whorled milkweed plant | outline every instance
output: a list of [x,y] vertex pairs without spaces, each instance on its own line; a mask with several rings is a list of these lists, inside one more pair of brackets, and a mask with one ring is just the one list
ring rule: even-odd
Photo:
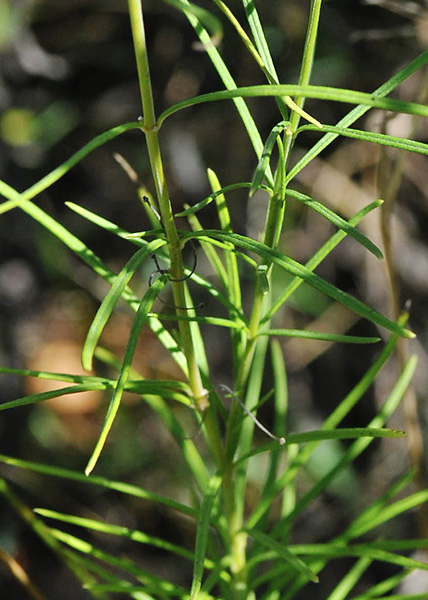
[[[373,383],[401,339],[412,338],[405,311],[394,322],[316,274],[316,268],[347,235],[380,260],[383,253],[356,226],[370,211],[381,210],[382,200],[376,200],[346,220],[315,199],[293,188],[296,176],[340,136],[427,155],[428,144],[352,127],[370,109],[428,117],[427,105],[391,99],[390,94],[428,61],[426,50],[372,93],[310,85],[322,2],[312,0],[298,84],[280,83],[254,0],[231,2],[211,0],[204,9],[185,0],[166,0],[186,17],[197,35],[199,49],[205,52],[223,82],[223,89],[182,101],[158,114],[153,98],[142,0],[127,0],[142,103],[142,117],[101,134],[24,192],[0,181],[1,211],[22,210],[80,257],[93,272],[111,286],[92,321],[82,352],[82,366],[90,373],[94,357],[117,371],[114,377],[5,369],[0,370],[63,382],[64,388],[31,395],[0,405],[1,411],[83,391],[104,390],[109,400],[102,429],[84,473],[2,455],[1,462],[18,468],[107,488],[190,518],[196,538],[192,550],[145,532],[41,507],[30,510],[2,478],[0,491],[41,538],[65,562],[93,598],[107,598],[118,592],[135,599],[192,598],[285,600],[297,597],[318,598],[317,585],[327,564],[341,558],[350,559],[348,572],[340,575],[325,600],[374,599],[392,592],[411,569],[428,569],[428,565],[407,556],[406,552],[427,545],[427,540],[380,540],[372,530],[405,511],[428,501],[428,491],[421,490],[404,498],[396,498],[414,474],[406,474],[348,525],[339,536],[322,543],[293,544],[293,523],[377,437],[402,437],[405,433],[384,427],[406,392],[417,362],[411,355],[378,413],[364,428],[344,428],[340,425]],[[77,204],[68,203],[69,208],[96,226],[128,241],[135,251],[119,273],[113,273],[85,243],[37,205],[37,198],[96,148],[133,129],[141,130],[151,169],[153,196],[140,192],[151,230],[130,232]],[[160,142],[164,123],[180,111],[199,104],[233,103],[254,149],[253,178],[223,186],[214,170],[208,169],[211,194],[174,215]],[[371,367],[317,430],[298,433],[288,432],[286,366],[277,338],[283,336],[324,340],[332,343],[379,344],[380,352]],[[151,406],[175,440],[188,469],[188,503],[133,485],[96,475],[96,469],[125,392],[132,393]],[[276,315],[300,285],[310,286],[380,328],[387,339],[272,327]],[[78,536],[79,528],[127,538],[186,560],[193,577],[187,588],[126,558],[104,550]],[[283,252],[280,244],[289,199],[303,203],[338,229],[304,265]],[[141,331],[148,324],[183,372],[180,380],[151,380],[142,378],[131,365]],[[265,84],[238,88],[221,55],[222,20],[232,27],[265,77]],[[269,202],[256,239],[237,232],[229,211],[229,197],[235,189],[248,189],[248,204],[258,202],[256,192],[262,189]],[[100,347],[100,336],[121,298],[135,314],[123,358],[119,360]],[[323,440],[352,440],[335,465],[297,494],[297,478]],[[205,352],[212,326],[226,331],[232,380],[213,382]],[[321,123],[304,109],[307,98],[354,106],[336,125]],[[246,99],[274,97],[277,109],[276,123],[263,140]],[[352,591],[374,560],[392,564],[391,575],[357,596]],[[246,501],[251,463],[263,454],[267,464],[257,499],[247,506]],[[131,280],[145,260],[157,266],[142,296],[132,291]],[[319,138],[296,162],[292,160],[296,138],[309,130]],[[178,402],[187,408],[201,434],[186,430],[174,412]],[[198,288],[211,295],[218,314],[197,309]],[[256,413],[265,400],[273,408],[273,429],[268,429]],[[191,258],[204,254],[212,271],[207,279],[198,272],[197,258],[183,261],[183,249]],[[211,203],[216,209],[217,226],[203,228],[204,208]],[[167,315],[157,297],[167,285],[173,292]],[[261,398],[268,363],[273,375],[267,398]],[[281,288],[273,284],[278,273],[287,273],[289,283]],[[243,300],[243,269],[252,286]],[[41,593],[23,579],[28,592],[35,597]],[[74,525],[73,534],[58,526],[58,522]],[[261,430],[267,443],[255,444]],[[399,595],[403,600],[424,595]],[[12,557],[0,555],[11,566]]]

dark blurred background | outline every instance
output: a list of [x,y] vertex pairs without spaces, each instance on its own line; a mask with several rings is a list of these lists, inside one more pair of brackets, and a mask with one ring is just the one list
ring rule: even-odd
[[[0,178],[20,192],[32,185],[95,136],[116,125],[138,119],[141,109],[127,7],[123,0],[0,0]],[[17,208],[0,216],[0,359],[1,365],[65,372],[81,372],[79,352],[91,319],[108,288],[48,232]],[[332,0],[324,2],[312,83],[372,92],[425,48],[428,41],[428,6],[423,2]],[[134,247],[87,222],[63,205],[70,200],[134,232],[149,227],[134,186],[113,157],[118,152],[130,163],[150,192],[153,188],[142,134],[133,130],[95,151],[34,201],[87,243],[116,272],[131,255]],[[233,105],[225,102],[190,108],[167,120],[160,133],[174,209],[199,201],[209,193],[206,168],[215,169],[223,185],[251,179],[256,159]],[[401,301],[412,300],[410,325],[419,336],[410,348],[419,354],[419,368],[414,383],[418,404],[417,420],[425,437],[427,378],[426,371],[428,268],[427,227],[427,165],[425,156],[407,155],[402,165],[402,175],[391,224]],[[87,394],[33,408],[22,408],[3,413],[0,422],[0,451],[6,454],[82,470],[100,430],[105,404],[97,393]],[[282,344],[289,371],[290,430],[315,429],[366,371],[380,350],[375,346],[360,348],[288,339]],[[186,470],[178,464],[174,443],[149,408],[130,396],[125,402],[96,472],[185,500],[180,484]],[[206,55],[193,49],[194,32],[183,15],[158,0],[144,2],[144,8],[157,114],[177,101],[224,87]],[[192,527],[150,505],[96,489],[0,467],[16,491],[29,503],[100,518],[153,533],[192,546]],[[373,443],[370,450],[345,477],[307,511],[295,534],[297,540],[320,541],[336,534],[352,515],[405,471],[410,461],[405,443]],[[379,196],[376,176],[380,150],[357,141],[337,141],[300,173],[293,186],[321,201],[347,218]],[[0,500],[0,547],[16,557],[50,598],[89,598],[5,503]],[[257,3],[281,82],[297,82],[306,29],[309,0],[264,1]],[[390,314],[390,295],[384,266],[373,261],[354,241],[344,241],[317,272],[385,313]],[[312,290],[302,288],[275,320],[276,327],[304,327],[375,336],[376,330]],[[327,222],[290,200],[286,228],[280,247],[302,263],[334,232]],[[227,22],[220,52],[239,86],[264,83],[263,76]],[[245,193],[235,192],[228,197],[235,230],[257,236],[266,200],[259,194],[249,202]],[[186,584],[191,574],[181,565],[121,541],[110,540],[108,550],[127,553],[144,566]],[[152,335],[146,331],[135,364],[146,376],[175,377],[177,369]],[[394,364],[383,371],[375,390],[371,390],[343,425],[365,426],[390,390],[398,371]],[[205,328],[215,381],[220,383],[230,378],[230,354],[224,351],[228,332]],[[126,345],[132,314],[121,305],[104,334],[103,345],[120,355]],[[39,380],[1,375],[0,398],[2,402],[45,389]],[[257,98],[249,104],[264,139],[280,118],[273,100]],[[389,132],[427,141],[427,125],[402,115],[387,122]],[[344,446],[327,444],[312,462],[303,488],[337,460]],[[334,124],[349,110],[348,106],[308,100],[306,109],[322,122]],[[420,71],[393,94],[407,100],[424,99],[427,74]],[[0,592],[3,600],[28,597],[0,564]],[[418,536],[417,519],[411,514],[387,535]],[[382,113],[372,111],[356,125],[378,131],[384,126]],[[377,216],[363,221],[362,230],[382,246]],[[311,597],[323,598],[338,576],[329,572]],[[318,138],[310,134],[297,140],[294,161]],[[137,286],[144,289],[153,265],[143,267]],[[397,153],[387,153],[391,174],[400,167]],[[210,207],[198,216],[209,227],[215,217]],[[385,575],[384,567],[367,574],[367,585]],[[401,411],[390,425],[405,428],[407,419]],[[211,274],[201,255],[198,268],[208,278]],[[229,3],[243,22],[240,2]],[[207,312],[219,309],[204,297]],[[244,272],[244,285],[252,286],[251,275]],[[287,282],[277,274],[277,291]],[[255,468],[254,489],[261,482]],[[184,410],[177,409],[179,418],[188,418]],[[418,459],[425,468],[423,450]]]

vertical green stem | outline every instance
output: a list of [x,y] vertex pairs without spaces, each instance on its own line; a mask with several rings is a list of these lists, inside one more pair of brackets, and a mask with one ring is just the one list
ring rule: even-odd
[[[175,306],[177,315],[188,316],[185,309],[186,303],[181,243],[176,228],[164,172],[159,142],[157,122],[155,116],[146,43],[142,4],[142,0],[128,0],[128,5],[135,51],[143,110],[143,120],[142,129],[145,134],[150,162],[156,190],[156,195],[163,228],[165,232],[170,259],[170,272]],[[183,351],[186,357],[188,369],[188,379],[196,406],[204,415],[204,423],[208,442],[214,455],[219,470],[224,471],[224,454],[216,419],[212,408],[209,404],[207,391],[203,386],[194,348],[189,321],[179,320],[178,323]],[[233,513],[233,487],[226,482],[223,487],[226,509],[229,515]]]
[[[184,276],[181,243],[176,229],[162,162],[153,99],[149,66],[147,53],[142,4],[141,0],[128,0],[128,4],[133,38],[137,65],[143,112],[143,122],[142,129],[145,134],[150,162],[155,184],[158,205],[168,244],[170,259],[170,271],[172,288],[177,314],[186,315],[185,308],[186,304],[184,284],[182,280]],[[195,354],[189,323],[185,321],[179,321],[178,324],[184,353],[186,357],[188,369],[188,377],[196,405],[201,410],[206,410],[208,402],[207,392],[203,386]]]
[[[305,86],[310,84],[315,55],[317,37],[318,31],[322,0],[312,0],[308,23],[308,27],[302,61],[301,69],[299,77],[299,85]],[[290,118],[292,131],[296,131],[300,120],[300,115],[293,110]],[[305,101],[305,98],[302,97],[294,99],[299,108],[303,109]]]
[[[299,85],[309,85],[311,77],[315,54],[316,43],[322,0],[312,0],[308,23],[308,27],[299,80]],[[278,244],[283,222],[285,210],[285,199],[282,192],[283,186],[275,185],[275,190],[270,200],[266,220],[264,239],[264,244],[273,248]],[[262,313],[262,309],[264,292],[257,281],[249,329],[250,333],[240,375],[238,389],[244,386],[247,378],[255,348],[257,334]],[[300,120],[300,116],[296,111],[292,111],[290,117],[290,125],[285,129],[284,134],[283,164],[278,167],[275,179],[275,184],[278,177],[286,172],[295,140],[296,133]],[[295,98],[296,105],[303,109],[305,98]]]
[[[285,209],[284,184],[278,179],[284,179],[288,166],[300,118],[298,112],[292,111],[290,119],[290,125],[284,132],[282,159],[283,164],[279,165],[275,178],[274,192],[270,200],[266,220],[264,238],[264,244],[273,248],[278,245],[284,217]],[[257,343],[257,336],[265,304],[265,292],[257,279],[253,305],[249,325],[249,335],[235,384],[235,391],[238,395],[242,394],[245,388]],[[242,507],[243,503],[236,502],[234,508],[231,533],[233,537],[234,563],[237,570],[235,581],[235,596],[240,598],[240,590],[245,594],[245,582],[246,572],[245,568],[246,536],[242,531],[243,519]],[[299,81],[299,85],[309,85],[315,54],[316,41],[322,0],[312,0],[307,33]],[[226,440],[226,461],[232,461],[235,450],[239,440],[239,433],[240,407],[234,402],[229,419]],[[297,98],[295,101],[299,108],[303,108],[305,98]],[[235,481],[235,488],[243,487],[239,481]],[[227,475],[232,480],[234,476],[232,472]],[[269,263],[263,262],[269,267]]]

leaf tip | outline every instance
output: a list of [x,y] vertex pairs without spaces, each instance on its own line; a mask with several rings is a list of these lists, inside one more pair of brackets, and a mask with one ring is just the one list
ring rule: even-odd
[[258,190],[259,188],[260,190],[259,186],[253,183],[249,191],[249,199],[251,199]]
[[85,359],[82,357],[81,361],[82,367],[85,372],[92,372],[93,368],[92,360],[90,359]]
[[88,477],[92,472],[96,464],[98,457],[99,456],[94,454],[96,453],[94,453],[89,460],[87,465],[84,471],[85,476]]
[[406,329],[404,331],[404,336],[409,339],[415,339],[417,336],[413,331]]

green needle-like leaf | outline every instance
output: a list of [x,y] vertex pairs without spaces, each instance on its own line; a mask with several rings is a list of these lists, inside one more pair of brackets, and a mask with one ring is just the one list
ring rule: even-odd
[[188,237],[209,236],[225,241],[229,241],[234,244],[254,253],[266,260],[275,263],[291,274],[300,278],[316,289],[324,293],[350,309],[361,316],[386,329],[407,338],[414,338],[415,334],[389,319],[350,295],[327,282],[296,261],[279,252],[251,239],[239,234],[231,234],[215,230],[203,230],[205,231],[188,234]]
[[194,558],[192,553],[176,545],[154,536],[148,535],[141,531],[132,529],[125,527],[99,521],[95,519],[84,518],[73,515],[66,514],[51,510],[40,508],[34,510],[35,513],[47,518],[53,519],[71,524],[80,527],[84,527],[96,531],[111,535],[115,535],[127,538],[139,543],[146,544],[160,548],[191,560]]
[[329,342],[359,344],[370,344],[379,342],[381,338],[375,337],[370,337],[347,335],[342,334],[318,332],[306,330],[284,329],[271,329],[262,331],[257,335],[276,335],[295,338],[310,339]]
[[287,546],[276,541],[271,537],[257,530],[248,530],[249,535],[266,547],[274,551],[274,553],[289,563],[292,568],[305,577],[313,582],[317,583],[319,580],[316,574],[312,572],[309,566],[304,561],[300,559],[291,552],[290,551]]
[[[345,230],[339,230],[328,240],[321,247],[306,263],[304,266],[312,272],[346,236]],[[263,318],[261,323],[268,322],[277,311],[291,295],[295,291],[300,287],[304,280],[298,277],[294,277],[279,297],[273,301],[271,308]],[[357,225],[362,219],[366,215],[373,210],[377,208],[382,204],[382,200],[378,200],[365,207],[351,218],[348,223],[353,226]]]
[[204,103],[238,98],[261,97],[296,96],[358,105],[401,113],[405,113],[428,117],[428,107],[421,104],[377,97],[372,94],[341,88],[306,85],[288,85],[259,85],[219,91],[201,95],[180,102],[165,110],[158,119],[159,126],[164,122],[166,118],[183,109]]
[[147,291],[141,302],[133,323],[120,374],[116,388],[113,394],[105,420],[104,425],[92,455],[85,470],[85,474],[89,476],[96,464],[103,448],[119,408],[131,366],[131,364],[140,334],[143,327],[148,320],[150,310],[157,296],[165,284],[167,279],[166,276],[161,276]]
[[166,243],[162,240],[157,239],[135,253],[133,257],[128,261],[117,277],[108,293],[104,299],[97,312],[88,332],[82,351],[82,365],[85,370],[91,371],[94,352],[97,344],[102,332],[118,301],[121,297],[132,276],[146,258],[158,248]]
[[192,517],[196,517],[196,512],[193,508],[162,495],[150,492],[138,486],[128,483],[114,480],[99,476],[93,475],[89,478],[77,471],[55,466],[32,462],[0,454],[0,462],[17,468],[24,469],[52,477],[56,477],[85,484],[95,485],[147,501],[160,504],[174,510]]
[[222,477],[218,475],[214,475],[209,482],[208,489],[202,501],[200,509],[198,522],[196,543],[195,544],[195,553],[193,577],[190,595],[190,600],[195,600],[198,596],[202,583],[205,561],[206,550],[208,541],[210,522],[213,505],[222,481]]
[[382,259],[383,255],[380,249],[363,234],[354,227],[348,222],[322,204],[308,196],[299,192],[288,189],[286,191],[286,195],[295,199],[307,206],[313,209],[337,227],[352,237],[378,258]]
[[[131,122],[115,127],[99,135],[89,142],[67,160],[25,191],[19,194],[15,191],[15,197],[10,199],[9,203],[4,203],[0,205],[0,214],[21,205],[26,200],[30,200],[51,186],[61,178],[92,151],[123,133],[131,130],[140,128],[142,126],[137,122]],[[7,190],[8,185],[1,181],[0,189],[0,193],[9,198],[10,196]]]
[[[331,126],[323,125],[322,132],[331,132],[346,137],[363,141],[374,143],[407,151],[428,155],[428,144],[404,138],[378,133],[358,130],[336,126]],[[298,132],[305,131],[320,131],[320,129],[310,125],[306,125],[299,128]]]
[[82,392],[105,389],[106,385],[102,382],[98,382],[94,381],[79,385],[67,386],[67,387],[25,396],[11,401],[0,404],[0,411],[43,402],[54,398],[58,398],[63,396]]
[[268,136],[266,141],[252,180],[249,196],[251,198],[260,187],[265,176],[270,160],[272,152],[278,137],[290,124],[288,121],[282,121],[274,126]]
[[[406,432],[399,430],[395,430],[382,428],[369,427],[365,428],[345,428],[326,430],[317,430],[304,432],[296,434],[291,433],[286,436],[284,447],[299,444],[306,444],[312,442],[318,442],[330,440],[336,440],[368,438],[402,438],[406,436]],[[253,456],[266,452],[278,449],[282,445],[277,442],[269,442],[254,448],[249,452],[239,458],[237,464]]]

